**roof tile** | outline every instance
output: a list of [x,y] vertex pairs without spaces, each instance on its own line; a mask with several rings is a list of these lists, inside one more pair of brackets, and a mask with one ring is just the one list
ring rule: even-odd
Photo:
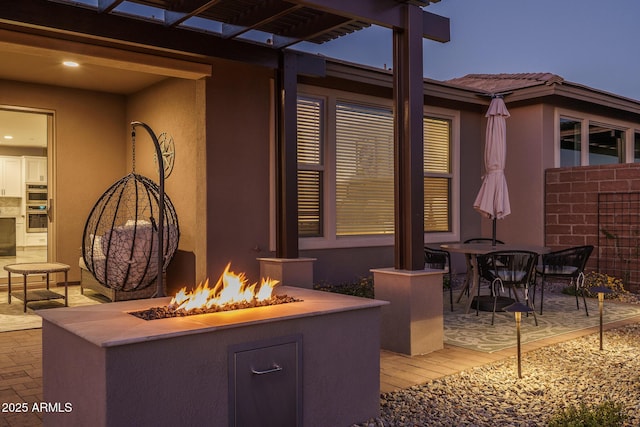
[[445,82],[490,93],[498,93],[518,89],[540,85],[562,84],[564,81],[563,77],[550,73],[518,73],[512,74],[503,73],[499,74],[469,74],[461,77],[448,80]]

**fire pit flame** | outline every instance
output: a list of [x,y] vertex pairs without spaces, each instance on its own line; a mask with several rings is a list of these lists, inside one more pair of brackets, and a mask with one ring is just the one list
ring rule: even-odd
[[279,282],[275,280],[263,278],[256,293],[256,289],[257,283],[249,285],[246,277],[244,273],[237,274],[230,271],[230,263],[229,263],[213,288],[210,288],[208,279],[204,284],[199,284],[196,289],[188,293],[186,287],[181,289],[172,299],[169,305],[170,310],[178,311],[179,310],[190,311],[198,309],[208,309],[214,306],[223,306],[228,304],[241,303],[249,303],[255,300],[259,302],[271,298],[273,289]]
[[211,288],[208,280],[203,284],[198,285],[196,289],[190,292],[183,288],[173,297],[168,305],[159,307],[152,307],[148,309],[128,313],[144,320],[151,320],[214,313],[224,311],[230,311],[248,308],[263,307],[299,301],[298,299],[285,295],[272,295],[275,287],[280,281],[269,279],[262,279],[259,288],[256,283],[249,285],[244,273],[237,274],[230,271],[230,263],[229,263],[215,285]]

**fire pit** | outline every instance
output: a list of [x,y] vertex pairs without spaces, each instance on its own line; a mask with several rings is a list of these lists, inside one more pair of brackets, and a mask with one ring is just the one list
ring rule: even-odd
[[171,300],[167,306],[154,307],[144,310],[129,313],[144,320],[152,320],[173,317],[180,317],[201,314],[207,314],[219,312],[274,305],[299,301],[286,295],[273,295],[273,289],[280,282],[269,279],[263,279],[258,288],[257,283],[249,285],[245,275],[232,272],[229,263],[215,285],[211,288],[208,281],[198,286],[195,290],[187,292],[186,288],[182,288]]
[[274,289],[275,296],[287,295],[299,301],[285,304],[147,321],[128,313],[171,304],[169,298],[126,301],[95,306],[73,307],[42,311],[43,323],[43,389],[45,402],[69,402],[73,409],[69,412],[44,414],[44,425],[91,425],[95,426],[148,425],[350,425],[379,415],[379,393],[380,309],[386,302],[300,288],[281,286]]

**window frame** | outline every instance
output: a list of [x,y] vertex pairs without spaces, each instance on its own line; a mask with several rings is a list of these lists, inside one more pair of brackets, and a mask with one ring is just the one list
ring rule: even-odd
[[[299,238],[299,250],[319,249],[394,246],[394,235],[336,236],[336,148],[335,144],[336,136],[336,103],[341,102],[358,104],[365,106],[369,105],[375,108],[393,108],[392,100],[388,99],[333,89],[329,89],[304,85],[298,85],[298,96],[308,98],[316,98],[324,100],[324,129],[320,130],[324,136],[324,168],[323,203],[324,211],[322,228],[324,232],[324,236]],[[424,116],[451,121],[450,151],[451,161],[451,186],[450,191],[451,219],[451,231],[445,232],[424,232],[424,243],[458,241],[460,237],[460,175],[459,171],[460,159],[460,111],[428,106],[424,106],[423,112]]]
[[589,125],[602,125],[623,132],[625,141],[620,153],[623,157],[623,162],[608,164],[615,164],[634,163],[634,149],[635,133],[640,131],[636,123],[619,120],[614,118],[595,115],[568,109],[556,108],[554,120],[555,125],[554,132],[555,136],[554,147],[554,168],[569,167],[561,165],[561,150],[560,143],[561,139],[560,130],[560,119],[570,119],[581,123],[581,150],[580,157],[581,161],[579,166],[589,166]]
[[[313,236],[311,235],[299,236],[303,238],[316,237],[320,237],[324,236],[324,218],[326,215],[326,209],[323,195],[326,184],[324,176],[325,172],[325,159],[326,139],[324,135],[326,126],[325,124],[327,112],[326,103],[326,99],[319,97],[306,97],[300,94],[298,98],[306,99],[309,101],[318,103],[318,113],[320,117],[320,127],[318,130],[318,163],[305,162],[298,158],[297,165],[298,180],[301,172],[313,172],[318,173],[320,182],[318,214],[319,218],[319,233]],[[300,209],[300,199],[298,199],[298,209]],[[298,229],[300,234],[300,225],[298,223]]]

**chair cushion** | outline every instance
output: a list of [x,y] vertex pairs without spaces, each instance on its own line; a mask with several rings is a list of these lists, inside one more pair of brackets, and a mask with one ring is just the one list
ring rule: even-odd
[[578,270],[578,267],[572,266],[547,265],[546,265],[537,267],[538,273],[548,275],[571,276],[575,274]]

